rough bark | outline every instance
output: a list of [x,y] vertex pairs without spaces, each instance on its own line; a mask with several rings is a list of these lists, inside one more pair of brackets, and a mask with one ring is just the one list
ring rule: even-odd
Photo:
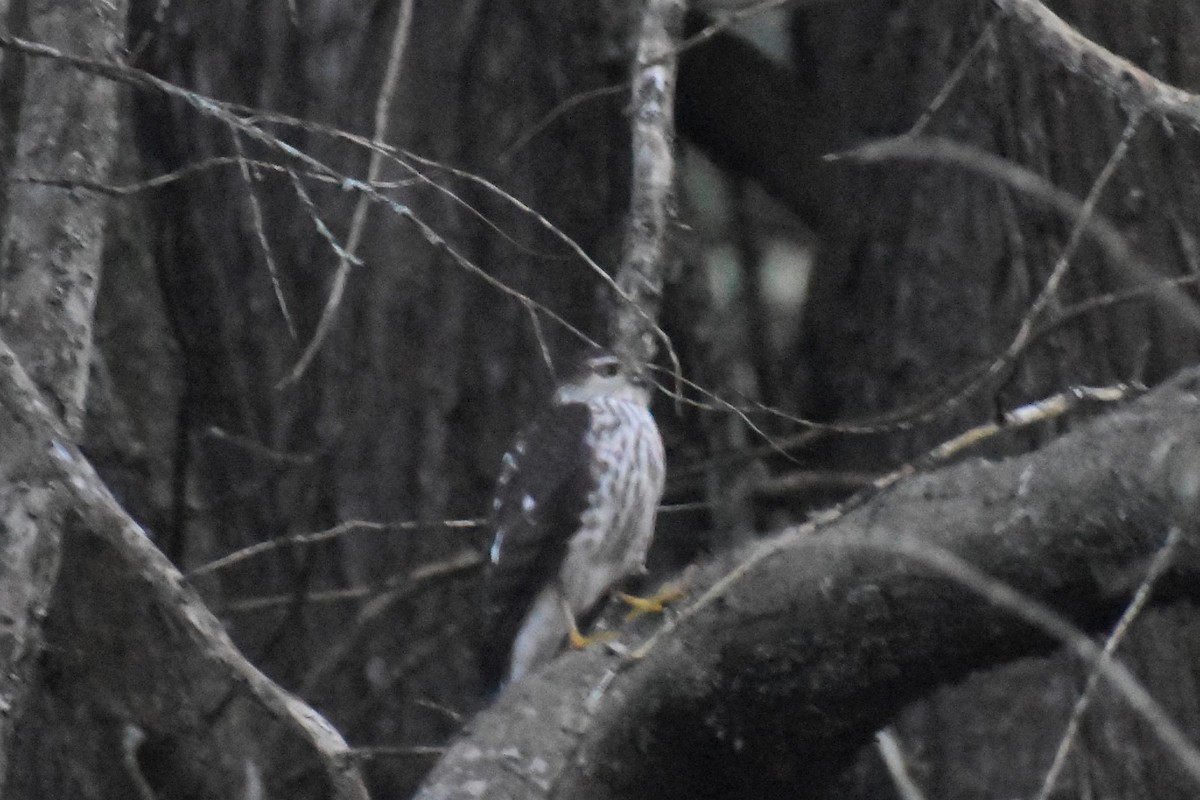
[[624,256],[615,281],[619,292],[613,299],[611,346],[615,352],[634,363],[651,363],[661,341],[657,322],[665,278],[675,264],[672,245],[675,222],[677,173],[675,144],[675,106],[677,59],[675,52],[680,43],[685,5],[677,0],[658,0],[647,4],[638,33],[631,91],[631,146],[633,169],[630,192],[630,213],[624,243]]
[[[107,180],[118,142],[117,91],[109,81],[79,75],[67,66],[47,61],[17,65],[18,56],[9,55],[4,67],[13,102],[6,110],[8,125],[4,169],[6,189],[0,263],[0,338],[9,342],[66,428],[67,441],[77,441],[81,433],[92,351],[93,307],[99,282],[107,202],[103,197],[35,184],[39,178],[68,176],[83,180]],[[29,443],[15,433],[16,422],[7,410],[0,412],[0,621],[0,699],[0,795],[10,770],[15,731],[25,720],[34,663],[42,644],[42,625],[58,570],[63,529],[69,526],[42,471],[34,465]],[[123,41],[125,2],[33,2],[4,8],[5,25],[50,44],[95,57],[115,58]]]

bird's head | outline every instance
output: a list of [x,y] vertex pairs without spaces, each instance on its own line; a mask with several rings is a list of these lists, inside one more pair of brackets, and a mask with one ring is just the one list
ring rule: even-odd
[[557,388],[554,399],[557,404],[583,402],[604,397],[649,405],[649,383],[643,370],[634,367],[608,351],[593,349],[582,357]]

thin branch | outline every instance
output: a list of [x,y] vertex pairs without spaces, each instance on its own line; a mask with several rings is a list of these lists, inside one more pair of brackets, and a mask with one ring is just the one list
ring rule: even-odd
[[[1095,212],[1095,205],[1107,182],[1126,153],[1129,141],[1137,127],[1137,116],[1131,116],[1124,133],[1092,186],[1087,199],[1082,202],[1025,168],[973,147],[940,138],[913,139],[903,136],[867,145],[847,153],[828,155],[827,160],[847,158],[869,162],[897,159],[928,160],[953,164],[986,176],[1045,203],[1074,221],[1068,242],[1049,279],[1007,347],[995,358],[964,371],[964,380],[948,390],[944,389],[901,410],[869,420],[870,425],[832,425],[838,432],[861,433],[908,427],[958,405],[1014,361],[1032,340],[1037,319],[1053,299],[1070,263],[1070,258],[1084,233],[1091,234],[1115,266],[1124,270],[1131,279],[1160,287],[1158,297],[1166,302],[1168,308],[1193,328],[1200,329],[1200,311],[1192,299],[1172,285],[1163,283],[1155,270],[1131,251],[1118,231]],[[922,406],[928,409],[917,417],[906,412]],[[883,422],[886,427],[878,427],[877,421]]]
[[[1003,431],[1026,426],[1051,419],[1066,413],[1081,403],[1111,403],[1125,399],[1142,387],[1120,384],[1110,387],[1072,387],[1049,397],[1007,411],[998,419],[972,428],[943,443],[903,470],[945,461],[970,446]],[[876,429],[846,426],[826,426],[818,423],[818,429],[744,451],[720,456],[676,469],[672,477],[673,482],[703,474],[709,467],[709,462],[722,458],[746,461],[769,455],[783,448],[793,449],[808,444],[829,431],[866,433]],[[848,473],[841,482],[848,483],[867,476]],[[802,483],[808,482],[804,471],[800,471],[798,480]],[[868,484],[882,479],[873,476]]]
[[908,132],[909,137],[916,137],[922,134],[925,129],[965,77],[969,68],[987,44],[994,43],[996,23],[994,18],[988,21],[971,47],[955,67],[935,96],[926,107]]
[[802,6],[815,5],[829,0],[763,0],[751,5],[731,11],[725,11],[713,14],[714,21],[683,41],[673,50],[672,55],[676,57],[687,50],[700,45],[745,20],[771,11],[791,6]]
[[972,428],[942,443],[920,458],[874,481],[872,486],[878,491],[922,470],[947,462],[967,449],[1004,431],[1019,429],[1064,415],[1082,403],[1114,403],[1128,399],[1133,393],[1143,388],[1122,384],[1110,387],[1074,387],[1046,398],[1005,412],[999,419]]
[[[294,383],[302,377],[329,333],[342,298],[350,267],[353,263],[365,229],[369,206],[367,194],[358,198],[354,209],[345,251],[339,253],[340,259],[330,292],[311,340],[290,372],[280,383],[281,387]],[[384,141],[387,137],[391,114],[391,106],[397,89],[403,57],[410,37],[414,0],[402,0],[392,38],[391,49],[375,107],[373,140]],[[372,151],[368,165],[367,182],[376,181],[382,168],[382,158],[378,151]]]
[[384,758],[409,758],[416,757],[443,756],[446,750],[445,746],[428,746],[414,745],[412,746],[377,746],[352,748],[349,754],[352,758],[360,761]]
[[362,531],[387,532],[429,530],[438,528],[467,529],[481,527],[485,521],[481,519],[465,519],[434,522],[409,521],[381,522],[362,520],[347,520],[325,530],[264,541],[241,549],[191,570],[186,574],[191,579],[226,568],[263,554],[286,547],[308,545],[332,540],[350,533]]
[[1107,663],[1111,659],[1130,628],[1147,604],[1158,580],[1170,566],[1181,539],[1181,530],[1176,526],[1170,530],[1164,544],[1152,561],[1146,575],[1129,605],[1106,640],[1098,662],[1092,666],[1083,690],[1075,704],[1051,765],[1046,774],[1036,800],[1049,800],[1061,773],[1066,764],[1066,760],[1078,732],[1082,717],[1088,708],[1100,681],[1102,670],[1101,661]]
[[[251,438],[237,434],[216,426],[209,426],[200,433],[201,437],[218,441],[236,447],[257,458],[271,463],[296,467],[305,467],[314,464],[328,444],[313,452],[303,453],[285,452],[267,446]],[[334,441],[339,437],[333,436]]]
[[266,234],[261,206],[255,187],[255,179],[251,172],[251,166],[245,155],[240,136],[236,130],[231,130],[230,134],[237,156],[237,163],[246,189],[253,227],[263,255],[277,303],[290,335],[294,342],[298,337],[294,320],[290,312],[283,292],[278,269]]
[[525,148],[530,142],[555,121],[577,107],[593,100],[611,96],[618,96],[627,89],[627,84],[619,83],[595,88],[575,94],[560,103],[524,132],[497,157],[497,163],[507,164],[515,154]]
[[[381,585],[361,586],[338,589],[306,592],[300,599],[305,603],[324,603],[356,601],[393,592],[398,588],[403,588],[408,593],[419,584],[473,570],[484,563],[483,555],[474,551],[462,551],[455,556],[445,560],[426,564],[410,571],[390,575]],[[242,599],[231,601],[219,608],[220,614],[251,613],[291,606],[297,602],[297,596],[295,592],[284,595],[275,595]]]
[[[184,89],[144,71],[121,64],[69,55],[46,45],[29,41],[0,32],[0,48],[7,48],[30,56],[57,60],[82,71],[146,90],[156,91],[178,99],[199,112],[237,130],[309,168],[317,173],[334,179],[343,190],[359,192],[386,206],[396,215],[409,221],[429,245],[442,251],[456,264],[506,295],[530,304],[582,341],[595,344],[590,338],[562,316],[491,275],[457,250],[409,208],[385,195],[369,183],[341,173],[312,156],[263,130],[233,111],[239,107]],[[284,122],[307,129],[321,127],[281,115],[263,113],[261,117],[278,122]],[[342,139],[373,147],[384,147],[357,136],[333,129],[324,129]],[[417,177],[442,191],[446,191],[407,164],[401,164]],[[589,259],[588,263],[605,275],[602,269]],[[656,327],[661,337],[666,334]]]
[[[115,184],[92,180],[80,176],[64,177],[53,177],[26,175],[14,175],[11,181],[67,189],[83,189],[114,197],[125,197],[166,186],[205,171],[226,166],[239,166],[243,163],[259,171],[287,174],[290,167],[274,162],[234,156],[213,156],[194,162],[188,163],[174,170],[143,180],[122,184]],[[377,190],[408,188],[418,183],[416,178],[393,181],[374,181],[369,184]],[[340,177],[308,171],[299,171],[300,175],[306,179],[337,186],[343,182]]]
[[454,558],[419,568],[409,575],[387,586],[387,590],[373,598],[361,608],[336,641],[329,644],[301,681],[301,694],[310,697],[324,679],[345,660],[367,630],[386,615],[399,602],[409,597],[422,585],[431,580],[453,576],[475,568],[483,563],[483,555],[475,551],[463,551]]
[[[306,177],[334,182],[345,191],[355,191],[385,205],[395,214],[409,221],[428,244],[444,252],[456,264],[506,295],[534,307],[580,341],[594,345],[594,341],[559,314],[495,278],[458,251],[406,206],[382,194],[379,189],[385,186],[345,175],[257,126],[255,120],[286,125],[310,132],[321,133],[383,154],[418,181],[443,194],[482,220],[480,213],[462,199],[413,167],[405,158],[423,165],[437,168],[481,186],[528,215],[570,248],[625,303],[635,304],[635,300],[624,292],[613,278],[573,240],[543,216],[484,178],[382,143],[326,125],[218,100],[184,89],[144,71],[123,64],[70,55],[43,44],[32,42],[0,32],[0,48],[7,48],[30,56],[58,60],[84,72],[94,74],[144,90],[157,91],[179,100],[199,112],[237,130],[307,167],[313,174]],[[665,332],[652,320],[646,320],[656,336],[663,342],[678,373],[678,358]],[[485,223],[497,230],[495,224],[485,219]],[[110,187],[96,186],[98,192]],[[645,320],[644,312],[635,312]]]
[[1055,316],[1046,322],[1029,337],[1031,342],[1068,323],[1081,316],[1129,302],[1147,301],[1156,299],[1166,291],[1200,283],[1200,271],[1168,279],[1164,279],[1152,284],[1121,291],[1106,293],[1061,308]]
[[[1164,301],[1174,313],[1193,327],[1200,328],[1200,308],[1178,287],[1194,279],[1190,276],[1164,283],[1155,270],[1129,248],[1120,232],[1102,216],[1094,212],[1094,202],[1081,201],[1028,169],[974,147],[937,137],[913,138],[902,136],[870,144],[845,153],[826,156],[827,160],[852,159],[869,163],[894,159],[925,160],[950,163],[985,176],[1044,203],[1073,221],[1072,242],[1084,233],[1090,234],[1115,266],[1124,269],[1133,278],[1152,286],[1156,298]],[[810,429],[778,440],[739,456],[747,458],[807,446],[826,433],[862,435],[913,428],[959,403],[984,385],[987,379],[1017,358],[1033,340],[1038,330],[1024,330],[1035,315],[1027,314],[1011,344],[1001,353],[964,371],[959,379],[925,397],[888,412],[858,420],[836,423],[825,423],[793,415],[753,402],[753,408]],[[1126,151],[1127,138],[1133,134],[1133,119],[1120,143],[1114,150],[1089,195],[1095,199]],[[1037,310],[1044,310],[1066,271],[1070,260],[1060,257],[1051,280],[1040,295]]]
[[[1005,352],[1003,360],[1010,364],[1027,343],[1043,311],[1057,296],[1059,287],[1069,268],[1071,261],[1094,214],[1098,202],[1109,182],[1128,151],[1129,145],[1137,131],[1141,116],[1140,112],[1135,111],[1130,115],[1125,128],[1101,171],[1097,176],[1079,210],[1079,215],[1045,285],[1026,314],[1017,333]],[[1002,359],[997,359],[990,372],[994,376],[1003,366]],[[1196,320],[1197,327],[1200,327],[1200,320]]]
[[[314,224],[318,233],[329,245],[336,255],[341,259],[341,263],[347,265],[362,266],[363,261],[349,249],[341,244],[320,215],[315,203],[305,188],[299,175],[294,170],[287,170],[295,192]],[[337,309],[344,291],[346,271],[340,268],[335,276],[334,285],[326,302],[325,309]],[[290,380],[290,376],[280,384],[285,386]]]

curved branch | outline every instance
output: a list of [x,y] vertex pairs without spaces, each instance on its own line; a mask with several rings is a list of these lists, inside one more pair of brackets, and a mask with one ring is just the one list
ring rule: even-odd
[[[488,797],[636,797],[805,796],[846,767],[859,748],[906,703],[978,669],[1049,650],[1062,641],[1091,660],[1096,650],[1077,630],[1097,630],[1114,620],[1173,527],[1183,531],[1174,567],[1160,582],[1160,597],[1197,596],[1200,481],[1200,372],[1195,368],[1118,412],[1104,416],[1032,454],[999,462],[972,460],[906,481],[817,531],[794,529],[702,568],[693,582],[702,589],[726,579],[720,595],[680,621],[640,662],[597,650],[568,655],[510,691],[477,718],[428,779],[422,798],[466,797],[483,785]],[[1140,686],[1120,685],[1129,675],[1116,663],[1107,675],[1136,711],[1173,730]],[[1188,770],[1199,763],[1195,747],[1164,732],[1161,738]],[[752,564],[737,581],[726,577],[749,560]]]

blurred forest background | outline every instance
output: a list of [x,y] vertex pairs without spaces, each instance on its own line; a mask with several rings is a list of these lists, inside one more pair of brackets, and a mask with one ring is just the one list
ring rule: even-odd
[[[94,348],[84,346],[86,401],[79,442],[114,496],[191,581],[252,663],[317,709],[361,752],[373,797],[408,797],[484,698],[477,671],[478,591],[488,534],[478,523],[508,440],[544,399],[552,378],[541,348],[558,358],[576,339],[545,310],[603,341],[613,294],[565,238],[610,270],[619,264],[629,200],[631,51],[642,2],[333,0],[22,0],[5,3],[0,84],[0,169],[5,186],[0,335],[30,369],[48,333],[17,324],[26,274],[99,241],[99,230],[40,231],[82,209],[103,218],[103,248],[95,247]],[[1115,86],[1051,58],[1030,27],[988,0],[798,0],[745,12],[681,52],[677,93],[679,217],[660,319],[703,406],[655,400],[671,466],[653,565],[663,574],[832,504],[969,427],[1070,387],[1159,382],[1198,357],[1191,279],[1200,274],[1200,134],[1195,123],[1140,110]],[[169,652],[179,630],[130,582],[111,549],[68,528],[37,569],[48,611],[20,668],[18,716],[7,731],[4,797],[324,797],[319,767],[261,709]],[[1088,671],[1066,655],[1001,665],[913,705],[893,725],[913,779],[930,798],[1034,797]],[[1137,718],[1101,693],[1085,720],[1053,798],[1185,798],[1197,793]],[[1058,0],[1047,4],[1085,35],[1169,84],[1200,92],[1200,7],[1191,0]],[[945,157],[822,158],[913,130],[947,138],[1026,169],[1080,202],[1099,186],[1097,209],[1150,271],[1119,264],[1093,238],[1070,244],[1075,216],[970,162]],[[1148,610],[1121,653],[1194,738],[1200,733],[1200,631],[1191,605]],[[120,62],[226,106],[268,136],[258,138],[184,95],[14,50],[9,34],[103,62]],[[826,797],[902,797],[873,746]],[[1037,319],[1034,337],[995,376],[978,372],[1008,347],[1067,248],[1071,269]],[[1035,449],[1071,424],[1059,421],[994,437],[971,454],[999,456]],[[687,12],[684,35],[696,34],[735,9],[713,2]],[[797,417],[871,429],[813,434]],[[1138,286],[1183,277],[1168,300]],[[271,541],[283,544],[217,565],[214,560]],[[373,138],[402,149],[385,153],[363,146]]]

